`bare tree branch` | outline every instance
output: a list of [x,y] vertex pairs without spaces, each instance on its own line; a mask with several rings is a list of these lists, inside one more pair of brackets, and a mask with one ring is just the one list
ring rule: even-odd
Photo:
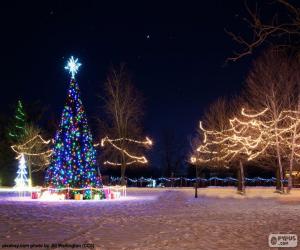
[[251,39],[238,35],[234,32],[228,31],[225,28],[225,31],[236,43],[240,45],[241,49],[238,51],[234,51],[232,56],[228,57],[226,61],[236,61],[248,55],[253,53],[254,50],[266,43],[272,44],[272,46],[286,46],[290,47],[294,45],[290,41],[291,36],[296,36],[299,40],[300,32],[300,10],[286,0],[275,0],[273,5],[277,4],[279,7],[284,8],[286,15],[281,19],[279,19],[279,14],[275,13],[269,20],[265,21],[260,17],[258,8],[257,3],[254,9],[250,8],[246,0],[245,3],[245,8],[247,12],[248,17],[243,18],[252,33],[252,37]]

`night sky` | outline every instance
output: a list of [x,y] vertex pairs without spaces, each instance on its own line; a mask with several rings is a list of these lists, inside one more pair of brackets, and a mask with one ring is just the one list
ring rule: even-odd
[[10,108],[19,97],[29,104],[39,99],[43,105],[49,105],[51,111],[59,118],[65,101],[69,80],[69,75],[64,69],[67,59],[72,55],[79,58],[82,65],[77,78],[81,89],[83,101],[89,117],[102,116],[100,108],[101,104],[97,95],[101,95],[103,84],[110,66],[125,62],[133,78],[135,86],[141,91],[146,99],[144,123],[146,132],[156,143],[155,151],[159,150],[159,138],[162,130],[169,129],[175,132],[187,152],[189,148],[188,138],[194,134],[202,114],[206,107],[219,96],[229,96],[238,92],[242,87],[253,57],[248,57],[237,62],[224,65],[226,59],[238,47],[225,32],[224,28],[240,32],[247,31],[241,20],[244,10],[243,1],[225,0],[212,0],[208,1],[199,1],[197,6],[181,1],[181,5],[156,5],[152,2],[140,1],[140,5],[115,3],[110,5],[104,4],[100,1],[18,1],[12,1],[9,6],[1,6],[0,24],[1,28],[0,48],[1,52],[1,70],[0,79],[1,85],[0,112],[13,112]]

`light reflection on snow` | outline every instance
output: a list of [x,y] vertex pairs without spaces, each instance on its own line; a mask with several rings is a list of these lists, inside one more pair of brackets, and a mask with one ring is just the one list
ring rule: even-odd
[[128,195],[130,196],[122,197],[117,199],[113,199],[93,200],[56,200],[49,198],[51,199],[31,199],[31,196],[29,195],[22,197],[21,195],[20,197],[12,194],[7,193],[5,196],[0,197],[0,202],[3,201],[25,202],[39,202],[43,203],[47,202],[52,203],[115,203],[122,202],[143,201],[148,201],[155,200],[158,198],[155,196],[134,196]]

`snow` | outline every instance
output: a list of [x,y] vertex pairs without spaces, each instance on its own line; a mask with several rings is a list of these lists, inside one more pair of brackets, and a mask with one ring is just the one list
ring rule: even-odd
[[[299,221],[300,209],[300,190],[295,190],[289,195],[281,195],[274,192],[274,188],[248,187],[246,196],[242,196],[236,193],[235,189],[230,187],[212,187],[199,189],[199,199],[194,198],[194,190],[190,188],[157,189],[137,188],[127,188],[128,197],[120,200],[102,201],[41,201],[31,200],[25,197],[19,198],[16,194],[5,192],[0,194],[0,247],[4,244],[51,244],[55,243],[72,244],[79,244],[90,243],[95,244],[95,249],[253,249],[268,249],[268,237],[270,233],[296,233],[300,238],[300,225]],[[35,247],[34,249],[48,249]]]

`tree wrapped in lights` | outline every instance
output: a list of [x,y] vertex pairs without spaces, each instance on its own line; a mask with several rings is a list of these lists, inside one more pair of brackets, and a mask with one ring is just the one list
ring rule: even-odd
[[[222,110],[216,109],[215,114],[224,113],[228,122],[226,128],[214,127],[208,127],[205,122],[205,132],[201,131],[202,135],[207,137],[207,143],[201,143],[201,148],[195,153],[191,159],[194,163],[211,164],[214,162],[230,161],[242,157],[243,161],[246,162],[255,160],[264,166],[268,166],[276,169],[277,184],[276,188],[280,193],[284,193],[284,180],[288,175],[288,192],[292,187],[292,177],[294,165],[300,161],[299,155],[300,147],[300,128],[299,124],[300,110],[300,91],[299,84],[300,80],[299,67],[299,60],[285,53],[270,49],[260,58],[255,63],[246,80],[247,86],[244,96],[248,107],[252,114],[242,111],[242,114],[232,120],[228,120],[229,116]],[[211,119],[213,124],[215,120]],[[284,166],[288,166],[288,170]]]
[[[203,141],[197,149],[197,154],[191,157],[191,162],[194,164],[200,163],[201,164],[216,164],[221,163],[225,165],[238,165],[239,181],[238,190],[245,194],[244,162],[252,161],[259,157],[268,149],[269,143],[268,137],[269,135],[269,127],[264,124],[261,119],[267,111],[267,109],[257,114],[246,114],[243,108],[240,116],[228,120],[228,125],[224,129],[214,130],[208,130],[203,127],[202,122],[200,122],[200,130],[202,134]],[[226,123],[226,119],[222,122]]]
[[288,170],[286,174],[288,178],[288,188],[287,190],[289,193],[292,188],[293,182],[292,183],[293,170],[295,163],[299,164],[300,160],[300,122],[299,118],[300,116],[299,107],[298,110],[285,110],[280,113],[278,117],[278,122],[277,120],[278,125],[276,131],[274,128],[274,122],[272,123],[270,131],[271,131],[269,140],[273,139],[272,144],[273,148],[276,144],[275,135],[277,135],[278,139],[278,144],[280,147],[282,154],[282,159],[288,166]]
[[47,185],[57,187],[75,187],[79,188],[88,187],[98,187],[102,184],[98,175],[97,176],[96,154],[91,133],[89,129],[86,116],[80,96],[79,87],[74,75],[76,74],[80,65],[72,56],[66,67],[71,72],[71,79],[66,104],[63,111],[60,125],[54,140],[54,146],[50,164],[47,170],[45,180]]
[[26,116],[23,105],[21,101],[22,100],[18,100],[12,127],[9,132],[9,136],[10,140],[14,143],[18,142],[26,133],[25,124],[26,126]]
[[49,161],[52,154],[52,150],[50,147],[51,140],[44,140],[41,136],[41,129],[33,124],[28,124],[30,125],[26,125],[26,135],[22,137],[18,144],[12,145],[11,148],[17,155],[17,159],[22,153],[26,157],[26,161],[28,169],[29,179],[29,186],[33,185],[33,180],[32,175],[33,173],[42,171],[46,169],[50,162]]
[[253,67],[246,80],[246,93],[245,95],[251,108],[257,112],[263,109],[268,109],[268,112],[264,116],[264,123],[269,126],[269,132],[272,142],[269,146],[268,153],[268,161],[272,160],[271,166],[274,166],[274,161],[277,160],[276,168],[277,180],[280,180],[277,184],[277,190],[283,193],[284,189],[283,183],[285,175],[284,170],[284,165],[288,165],[290,160],[293,162],[292,158],[286,154],[286,145],[283,144],[282,129],[289,127],[285,124],[287,120],[282,118],[287,111],[297,111],[297,101],[299,101],[299,89],[298,85],[300,81],[299,66],[299,60],[283,51],[279,51],[273,48],[271,48],[254,62]]
[[142,135],[141,117],[143,116],[143,112],[142,108],[143,100],[140,93],[135,89],[124,65],[122,65],[117,69],[112,68],[105,83],[104,109],[107,116],[106,121],[101,122],[102,142],[103,149],[101,157],[105,165],[115,166],[119,166],[121,170],[121,184],[125,186],[125,174],[126,168],[130,165],[145,165],[148,161],[142,154],[142,150],[146,147],[151,146],[152,142],[147,137],[144,141],[137,138],[142,138],[141,133]]
[[[220,98],[215,102],[209,106],[209,109],[205,113],[203,119],[200,123],[198,132],[199,138],[194,146],[195,146],[196,150],[195,149],[191,158],[192,163],[199,165],[208,165],[212,167],[217,166],[223,167],[227,163],[222,159],[225,157],[216,157],[217,152],[226,152],[222,149],[223,145],[222,143],[209,143],[217,140],[222,141],[222,139],[225,135],[225,130],[227,134],[228,133],[232,133],[232,129],[230,125],[228,117],[231,117],[236,112],[232,110],[232,105],[224,98]],[[202,126],[204,122],[205,126]]]
[[[210,106],[205,113],[203,118],[203,122],[200,122],[200,126],[198,132],[198,137],[194,139],[193,148],[193,152],[191,157],[191,161],[192,165],[196,166],[196,176],[198,177],[200,167],[205,167],[220,168],[228,167],[228,162],[226,161],[226,157],[221,154],[226,152],[225,147],[225,143],[219,143],[224,139],[221,139],[225,137],[225,133],[228,134],[232,133],[228,117],[231,117],[235,111],[232,107],[237,106],[230,103],[224,98],[220,98]],[[195,197],[198,195],[195,193]],[[197,193],[197,188],[195,190]]]

